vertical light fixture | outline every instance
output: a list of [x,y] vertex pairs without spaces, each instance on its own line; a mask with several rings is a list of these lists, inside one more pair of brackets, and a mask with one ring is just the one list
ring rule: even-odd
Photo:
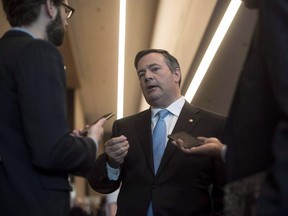
[[119,21],[119,29],[118,50],[118,76],[117,97],[117,114],[116,118],[118,119],[123,117],[124,103],[124,80],[125,60],[125,42],[126,22],[126,0],[120,0]]
[[196,92],[200,85],[211,63],[222,41],[232,22],[242,2],[241,0],[231,0],[231,1],[218,27],[205,53],[197,69],[193,78],[185,95],[185,99],[190,102],[192,101],[196,93]]

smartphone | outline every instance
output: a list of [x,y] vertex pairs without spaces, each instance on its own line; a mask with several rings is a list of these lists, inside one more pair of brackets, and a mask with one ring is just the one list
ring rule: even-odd
[[191,135],[186,132],[179,132],[172,134],[168,135],[168,138],[175,141],[180,138],[184,143],[183,142],[183,147],[188,148],[199,146],[203,144],[203,141],[198,139],[195,137]]
[[107,114],[106,114],[102,116],[96,120],[89,126],[84,128],[80,133],[81,136],[87,136],[88,132],[92,125],[96,124],[100,119],[105,118],[107,119],[105,120],[107,120],[114,116],[114,113],[112,112]]

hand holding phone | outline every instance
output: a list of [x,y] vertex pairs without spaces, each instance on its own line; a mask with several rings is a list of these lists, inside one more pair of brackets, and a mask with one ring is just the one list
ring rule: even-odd
[[186,132],[179,132],[172,134],[168,135],[168,138],[172,140],[177,141],[179,139],[183,140],[183,147],[188,148],[199,146],[203,144],[204,144],[202,140],[200,140],[195,137],[194,137]]
[[87,136],[88,132],[92,125],[96,124],[100,119],[105,118],[107,119],[105,120],[107,120],[114,116],[114,113],[112,112],[107,114],[106,114],[102,116],[96,120],[89,126],[84,128],[80,133],[81,136]]

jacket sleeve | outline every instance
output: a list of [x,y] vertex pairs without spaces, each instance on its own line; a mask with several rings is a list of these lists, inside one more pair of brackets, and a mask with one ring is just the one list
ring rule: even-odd
[[31,154],[33,164],[38,168],[51,172],[56,172],[73,173],[81,175],[88,175],[88,169],[95,160],[96,154],[96,146],[93,140],[89,138],[77,138],[69,135],[70,131],[67,120],[66,99],[66,86],[64,66],[60,52],[51,43],[41,40],[34,40],[26,45],[15,61],[17,74],[15,74],[15,80],[20,113],[24,130],[23,133]]
[[95,191],[106,194],[109,193],[111,193],[118,189],[120,185],[120,176],[119,179],[117,181],[109,180],[106,166],[107,161],[107,157],[105,153],[104,153],[99,156],[94,164],[93,170],[92,171],[88,179],[88,181],[90,185]]

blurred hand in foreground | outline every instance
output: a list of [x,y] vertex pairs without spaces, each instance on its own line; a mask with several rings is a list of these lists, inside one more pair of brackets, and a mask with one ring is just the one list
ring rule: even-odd
[[183,152],[189,154],[191,154],[201,156],[210,156],[217,157],[221,158],[222,150],[223,149],[225,145],[218,139],[213,137],[208,138],[206,137],[197,137],[197,139],[202,140],[204,144],[200,145],[200,146],[188,148],[183,146],[183,140],[179,139],[176,141],[172,141],[172,144],[176,146],[178,148]]

